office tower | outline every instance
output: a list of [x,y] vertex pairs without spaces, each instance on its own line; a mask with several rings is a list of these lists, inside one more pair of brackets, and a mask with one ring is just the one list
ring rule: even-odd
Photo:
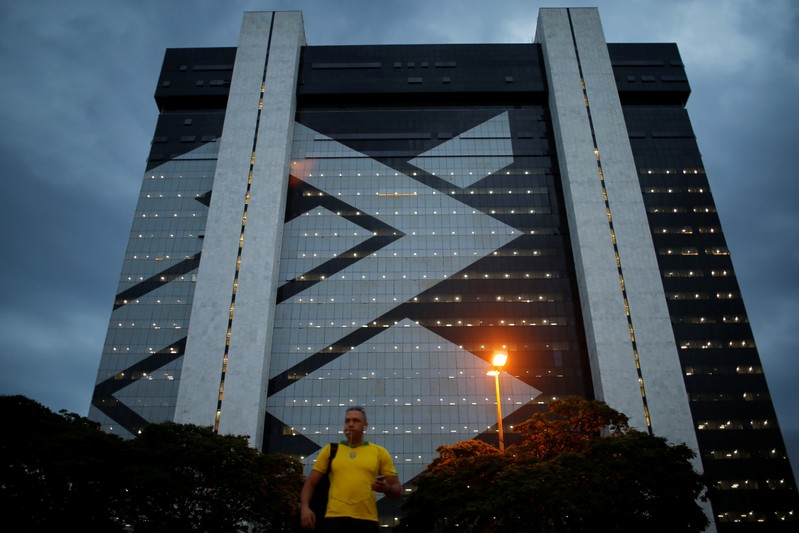
[[474,438],[496,441],[497,418],[494,380],[486,376],[493,352],[503,350],[510,358],[499,379],[505,432],[553,399],[574,395],[600,399],[628,415],[633,426],[698,450],[698,465],[711,477],[712,515],[720,532],[795,526],[797,497],[790,466],[685,104],[691,92],[676,44],[606,44],[596,9],[541,9],[534,44],[306,46],[300,12],[245,13],[237,48],[167,49],[155,97],[160,110],[89,415],[111,432],[131,437],[146,423],[168,420],[212,426],[220,432],[249,435],[253,446],[313,459],[321,445],[340,438],[344,408],[363,404],[370,414],[369,436],[392,451],[403,482],[411,481],[434,458],[436,446]]

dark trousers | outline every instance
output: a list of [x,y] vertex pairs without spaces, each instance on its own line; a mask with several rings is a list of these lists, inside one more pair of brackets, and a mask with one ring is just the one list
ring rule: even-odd
[[337,517],[333,518],[325,518],[325,533],[375,533],[379,532],[379,527],[378,522],[369,520],[364,520],[345,517]]

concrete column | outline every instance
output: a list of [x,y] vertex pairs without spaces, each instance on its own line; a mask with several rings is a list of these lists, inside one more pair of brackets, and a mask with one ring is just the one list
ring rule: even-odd
[[[260,448],[263,428],[265,387],[271,343],[272,315],[275,299],[283,215],[285,208],[290,142],[293,132],[296,84],[301,46],[305,44],[301,12],[249,12],[244,15],[232,78],[193,306],[175,416],[176,422],[215,426],[222,379],[227,332],[233,298],[240,241],[242,246],[233,317],[219,421],[219,432],[250,436],[250,444]],[[262,110],[259,104],[264,76],[266,81]],[[248,198],[248,181],[253,158],[253,176]]]
[[[569,222],[596,397],[627,414],[635,427],[645,430],[647,425],[630,329],[632,324],[651,425],[654,433],[696,448],[696,440],[675,341],[626,126],[598,12],[595,8],[541,9],[537,37],[542,46],[550,87],[550,105]],[[620,274],[623,278],[630,318],[626,316]],[[603,194],[597,156],[601,164],[608,205]],[[616,242],[615,250],[610,229],[610,215]]]

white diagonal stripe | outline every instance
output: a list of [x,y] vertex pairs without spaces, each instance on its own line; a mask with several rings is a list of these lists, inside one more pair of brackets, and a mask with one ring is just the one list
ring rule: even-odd
[[513,163],[513,155],[508,112],[503,112],[497,116],[416,157],[410,163],[422,169],[462,188],[467,187]]

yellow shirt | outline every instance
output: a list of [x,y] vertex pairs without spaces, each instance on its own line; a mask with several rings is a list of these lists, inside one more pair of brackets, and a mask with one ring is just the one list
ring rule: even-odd
[[[332,462],[330,478],[330,490],[325,517],[349,517],[358,519],[378,521],[375,492],[370,487],[377,475],[392,476],[398,475],[386,448],[365,441],[360,446],[350,447],[345,440],[339,446],[337,453]],[[320,452],[315,462],[313,469],[321,473],[326,474],[331,445],[327,445]]]

